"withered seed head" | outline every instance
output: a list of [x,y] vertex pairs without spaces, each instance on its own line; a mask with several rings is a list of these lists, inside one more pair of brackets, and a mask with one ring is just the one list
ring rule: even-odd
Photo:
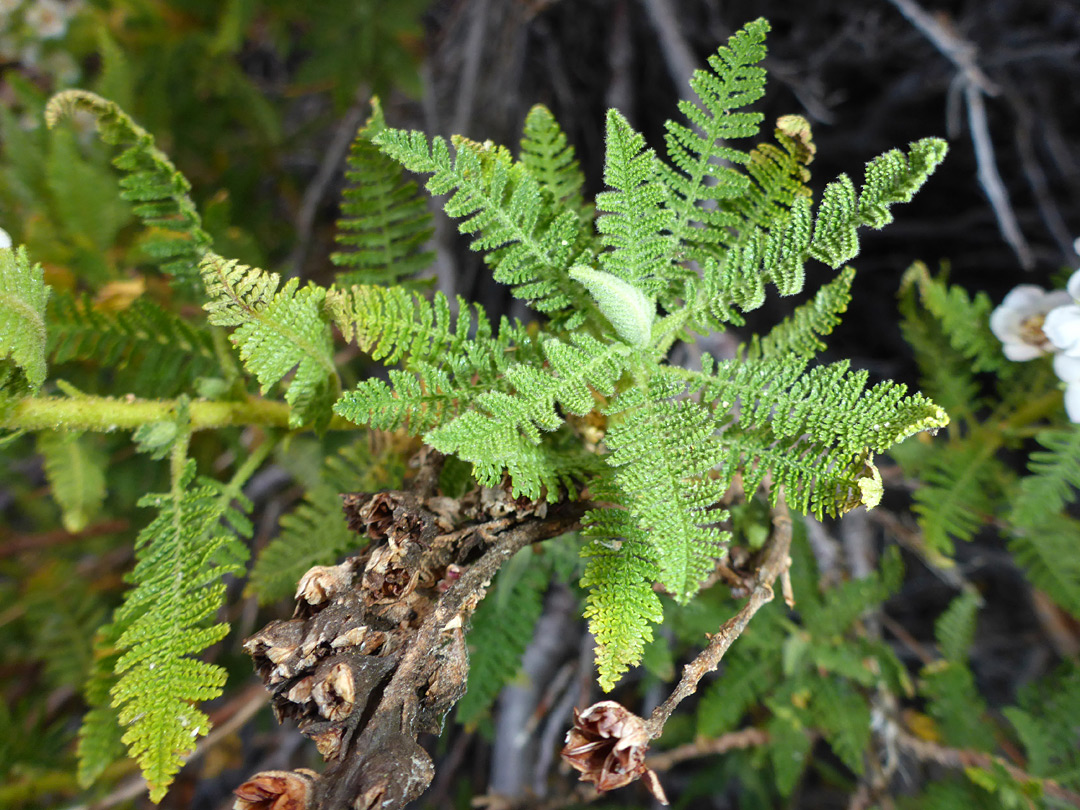
[[[265,656],[269,658],[271,650],[279,650],[286,651],[295,650],[299,644],[304,632],[304,622],[299,620],[276,620],[269,623],[264,629],[245,640],[243,644],[244,650],[251,656]],[[275,663],[279,663],[284,653],[274,653],[278,660],[271,659]]]
[[348,588],[352,581],[353,567],[350,561],[337,566],[315,566],[308,570],[299,581],[295,596],[297,600],[303,600],[309,604],[315,606],[333,599]]
[[301,704],[311,700],[314,681],[314,676],[306,676],[300,680],[290,688],[286,694],[286,698],[293,703]]
[[362,625],[351,628],[347,631],[333,640],[330,645],[332,649],[337,649],[360,646],[364,641],[368,633],[368,628]]
[[340,754],[343,735],[343,730],[340,728],[330,728],[325,731],[311,735],[311,739],[315,742],[316,747],[320,754],[327,760],[336,760]]
[[309,806],[314,782],[319,776],[309,769],[299,769],[295,771],[267,771],[259,773],[235,789],[234,810],[304,810]]
[[561,756],[570,766],[581,772],[581,780],[593,782],[601,792],[624,786],[643,777],[646,786],[661,803],[668,804],[655,773],[645,766],[645,756],[649,740],[644,720],[614,701],[601,701],[580,712],[574,710],[574,726],[568,733]]
[[339,662],[331,667],[324,677],[318,678],[312,690],[312,696],[318,706],[322,716],[331,721],[343,720],[351,714],[355,703],[355,687],[351,668],[345,662]]

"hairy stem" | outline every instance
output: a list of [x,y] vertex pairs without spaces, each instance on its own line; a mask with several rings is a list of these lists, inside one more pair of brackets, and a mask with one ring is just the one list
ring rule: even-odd
[[[28,397],[20,401],[5,415],[0,417],[0,430],[65,430],[99,432],[111,432],[119,430],[133,430],[143,425],[172,420],[176,416],[179,400],[157,400],[81,396],[76,398],[50,397]],[[286,403],[254,397],[238,401],[192,400],[189,405],[191,431],[253,425],[288,428],[290,408]],[[335,415],[330,421],[329,428],[333,430],[357,430],[356,426]]]

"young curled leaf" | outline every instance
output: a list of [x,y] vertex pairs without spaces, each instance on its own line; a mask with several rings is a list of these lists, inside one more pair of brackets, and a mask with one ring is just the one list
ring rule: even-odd
[[577,266],[570,269],[570,276],[585,286],[593,297],[602,313],[611,323],[619,337],[633,346],[644,347],[649,343],[656,310],[654,302],[633,284],[609,273],[582,266]]

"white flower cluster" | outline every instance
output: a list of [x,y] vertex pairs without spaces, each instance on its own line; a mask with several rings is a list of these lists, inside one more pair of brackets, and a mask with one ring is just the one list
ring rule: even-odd
[[1035,285],[1020,285],[1012,290],[990,316],[990,329],[1002,342],[1004,355],[1012,361],[1025,361],[1047,353],[1054,353],[1053,366],[1056,374],[1065,385],[1065,407],[1070,422],[1080,423],[1080,270],[1076,270],[1068,281],[1066,289],[1049,292]]

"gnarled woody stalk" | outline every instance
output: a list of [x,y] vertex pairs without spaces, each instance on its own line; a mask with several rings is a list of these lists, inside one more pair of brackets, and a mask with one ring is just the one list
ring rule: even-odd
[[[789,553],[792,531],[791,519],[781,490],[772,518],[773,530],[760,555],[760,562],[746,604],[713,635],[705,649],[684,667],[681,679],[667,699],[654,710],[647,721],[630,712],[615,701],[602,701],[580,712],[575,709],[575,722],[568,734],[561,755],[568,764],[581,772],[581,780],[593,782],[601,792],[626,785],[641,778],[655,798],[666,804],[666,798],[656,773],[646,766],[646,753],[650,742],[660,736],[667,721],[679,703],[695,692],[702,677],[716,668],[731,645],[742,633],[758,610],[774,598],[773,585],[778,577],[786,576],[790,561]],[[785,585],[785,600],[792,603]]]
[[505,489],[479,489],[458,500],[433,495],[436,476],[421,468],[419,492],[389,492],[344,496],[350,527],[373,540],[364,553],[337,566],[312,568],[300,581],[294,619],[273,622],[244,643],[270,692],[278,720],[292,716],[330,764],[320,778],[298,772],[295,779],[274,771],[256,775],[237,790],[239,810],[321,810],[399,808],[424,793],[434,774],[432,762],[416,739],[420,732],[438,732],[446,712],[463,695],[469,665],[463,630],[499,567],[523,547],[573,530],[589,504],[582,502],[545,503],[512,498]]

